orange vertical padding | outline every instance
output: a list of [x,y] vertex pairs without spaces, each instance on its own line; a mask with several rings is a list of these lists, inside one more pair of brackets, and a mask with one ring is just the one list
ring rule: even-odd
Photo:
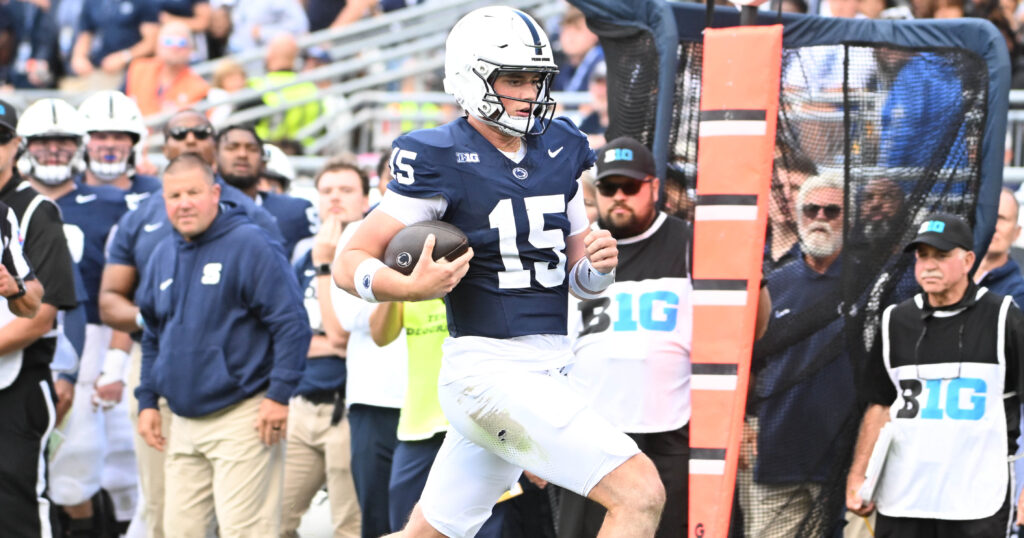
[[708,29],[704,36],[698,157],[697,202],[695,213],[693,279],[694,326],[691,356],[693,366],[690,435],[689,523],[688,536],[703,538],[726,538],[729,529],[740,442],[742,434],[764,246],[779,96],[783,28],[778,25]]

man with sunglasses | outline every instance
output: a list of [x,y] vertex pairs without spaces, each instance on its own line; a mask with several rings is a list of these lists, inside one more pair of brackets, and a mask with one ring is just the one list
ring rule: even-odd
[[12,210],[21,229],[19,234],[25,257],[39,283],[29,280],[12,290],[3,284],[6,305],[18,307],[28,293],[33,297],[43,296],[33,317],[15,318],[9,314],[26,313],[4,307],[0,330],[0,391],[0,488],[0,528],[3,534],[13,536],[49,536],[51,532],[49,514],[50,502],[44,495],[46,482],[44,462],[46,451],[45,441],[55,424],[55,398],[50,367],[56,348],[56,321],[58,310],[69,310],[77,305],[71,260],[59,210],[56,205],[34,190],[21,175],[15,163],[21,141],[16,132],[18,116],[14,106],[0,99],[0,201]]
[[125,82],[125,94],[135,99],[143,116],[147,116],[183,109],[191,106],[206,97],[210,85],[190,68],[189,62],[193,49],[193,37],[190,29],[184,22],[173,20],[161,26],[157,40],[155,57],[149,58],[140,58],[132,62],[127,71]]
[[[868,366],[860,394],[867,402],[847,482],[847,508],[863,516],[878,508],[876,536],[908,538],[939,536],[1007,536],[1011,514],[1011,479],[1007,457],[1015,454],[1019,427],[1022,360],[1024,356],[1024,316],[1009,296],[1001,296],[975,284],[969,275],[975,260],[973,233],[968,223],[959,216],[940,213],[929,215],[917,228],[917,235],[905,248],[915,253],[915,276],[923,292],[883,312],[880,342]],[[863,499],[860,492],[868,462],[882,427],[886,425],[894,432],[873,498]]]
[[747,421],[751,444],[745,452],[752,456],[753,465],[742,465],[736,480],[746,536],[759,537],[824,536],[843,523],[843,511],[836,506],[834,512],[817,519],[825,528],[808,529],[803,525],[807,516],[823,502],[823,485],[849,439],[843,440],[848,411],[853,408],[854,395],[853,374],[844,345],[843,321],[835,307],[840,287],[840,257],[843,246],[844,184],[839,174],[822,174],[808,178],[799,189],[795,204],[799,254],[795,259],[766,275],[766,286],[772,299],[771,321],[763,338],[755,343]]
[[[619,258],[615,281],[601,298],[570,301],[571,333],[576,360],[569,372],[569,382],[585,397],[589,405],[617,428],[627,433],[656,465],[667,495],[656,537],[682,536],[687,530],[688,440],[688,422],[690,414],[690,343],[692,316],[690,275],[692,228],[688,222],[657,210],[660,182],[650,150],[632,138],[620,137],[597,150],[596,200],[599,228],[609,230],[618,244]],[[602,506],[566,490],[560,503],[559,536],[566,538],[595,537],[606,514]]]

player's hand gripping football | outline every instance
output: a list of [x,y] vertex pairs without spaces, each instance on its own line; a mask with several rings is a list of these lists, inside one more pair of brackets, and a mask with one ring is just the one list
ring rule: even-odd
[[586,256],[590,261],[593,268],[601,273],[607,274],[616,268],[618,261],[618,256],[617,243],[608,230],[601,229],[590,231],[584,238],[584,244],[586,248]]
[[473,249],[469,248],[460,256],[450,262],[443,258],[437,261],[433,261],[433,250],[436,239],[434,235],[430,234],[425,241],[422,252],[415,267],[409,277],[413,283],[412,300],[423,300],[443,297],[448,293],[458,284],[468,271],[469,263],[473,256]]

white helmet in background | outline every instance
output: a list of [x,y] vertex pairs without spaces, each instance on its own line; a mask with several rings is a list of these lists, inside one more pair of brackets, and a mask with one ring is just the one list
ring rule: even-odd
[[59,185],[71,179],[74,171],[81,166],[81,158],[84,146],[83,142],[86,132],[84,119],[73,106],[60,99],[48,98],[36,101],[23,112],[17,124],[17,133],[23,140],[23,149],[27,149],[31,142],[41,139],[71,139],[75,146],[74,150],[66,152],[60,151],[52,156],[50,148],[41,149],[45,164],[38,159],[37,152],[24,151],[19,160],[19,171],[34,178],[47,185]]
[[[554,61],[550,43],[543,29],[527,13],[504,6],[492,6],[474,10],[458,21],[449,34],[446,45],[444,90],[455,97],[460,106],[469,114],[511,136],[543,133],[554,114],[555,102],[550,95],[551,82],[558,69]],[[498,95],[493,88],[493,83],[498,75],[505,72],[539,73],[542,79],[536,100],[512,99],[531,104],[532,113],[527,117],[511,117],[502,105]],[[542,119],[540,131],[533,131],[538,118]]]
[[284,191],[287,191],[290,183],[294,181],[296,174],[294,167],[285,153],[279,148],[273,144],[263,143],[264,159],[264,167],[262,175],[276,180],[282,183]]
[[129,168],[134,164],[134,156],[148,132],[142,114],[134,100],[119,91],[111,90],[103,90],[95,93],[82,102],[78,109],[86,123],[86,130],[88,134],[100,132],[117,132],[126,133],[132,137],[132,150],[125,155],[109,160],[99,161],[90,157],[87,152],[86,159],[89,169],[98,179],[105,181],[112,181],[123,175],[133,173]]

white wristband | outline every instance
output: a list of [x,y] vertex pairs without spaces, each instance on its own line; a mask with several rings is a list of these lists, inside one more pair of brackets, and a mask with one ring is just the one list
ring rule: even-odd
[[569,282],[570,288],[575,295],[582,299],[594,299],[600,297],[604,290],[614,282],[615,278],[615,273],[614,269],[610,272],[606,274],[600,272],[593,268],[589,259],[583,256],[574,266],[570,273]]
[[372,287],[373,279],[376,272],[382,268],[386,267],[384,263],[378,259],[370,257],[366,259],[357,266],[354,276],[354,286],[357,293],[361,297],[366,301],[372,303],[377,303],[378,301],[373,292]]
[[125,374],[130,358],[128,353],[119,349],[108,349],[102,369],[102,373],[97,382],[97,386],[104,386],[119,381],[125,380]]

